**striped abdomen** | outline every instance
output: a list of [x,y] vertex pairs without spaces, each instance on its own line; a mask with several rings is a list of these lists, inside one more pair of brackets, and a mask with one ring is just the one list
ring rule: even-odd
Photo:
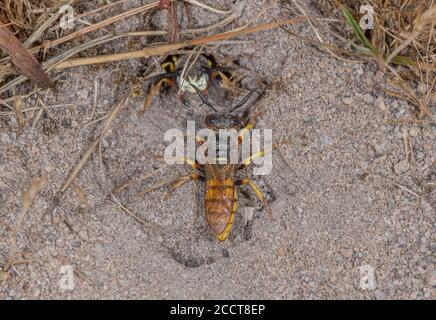
[[205,201],[205,214],[207,222],[216,236],[220,241],[224,241],[230,232],[234,221],[235,214],[237,207],[237,196],[234,179],[228,178],[220,179],[215,177],[211,177],[206,180]]

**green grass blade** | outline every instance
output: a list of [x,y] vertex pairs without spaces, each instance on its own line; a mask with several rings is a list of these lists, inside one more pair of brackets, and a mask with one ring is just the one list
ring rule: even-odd
[[407,66],[411,66],[415,67],[417,64],[415,61],[408,57],[404,56],[395,56],[392,60],[393,63],[399,65]]
[[354,18],[352,14],[348,8],[344,5],[340,5],[340,9],[342,12],[347,21],[358,38],[362,43],[364,46],[371,50],[374,54],[378,54],[378,51],[372,44],[365,35],[363,31],[361,29],[358,23]]

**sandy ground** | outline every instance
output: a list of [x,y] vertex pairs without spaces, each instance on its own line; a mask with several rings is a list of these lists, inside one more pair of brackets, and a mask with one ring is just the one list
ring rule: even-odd
[[[209,111],[203,107],[184,108],[173,94],[161,95],[144,116],[137,115],[145,96],[135,97],[112,124],[102,143],[62,199],[61,203],[49,216],[43,213],[101,127],[102,122],[89,125],[94,96],[94,82],[99,82],[95,119],[102,117],[120,100],[125,86],[117,86],[127,76],[139,75],[153,60],[133,60],[102,66],[76,68],[59,72],[62,79],[54,91],[41,96],[48,105],[73,104],[53,109],[33,127],[27,126],[20,137],[6,129],[0,132],[0,263],[6,261],[10,246],[9,236],[21,209],[21,194],[36,177],[46,175],[50,181],[38,195],[26,216],[18,236],[18,257],[34,259],[31,263],[14,266],[0,286],[0,299],[38,298],[183,299],[400,299],[433,299],[436,280],[434,253],[435,194],[429,187],[435,180],[435,131],[433,125],[395,122],[400,117],[413,118],[414,108],[406,102],[389,97],[381,89],[386,80],[374,65],[345,63],[276,29],[249,37],[255,44],[215,48],[217,57],[237,59],[247,76],[245,87],[256,86],[256,77],[271,87],[254,107],[264,112],[256,127],[273,129],[273,139],[290,141],[274,152],[272,173],[264,178],[276,200],[271,203],[273,218],[269,218],[256,199],[242,196],[234,228],[227,242],[218,243],[203,220],[201,200],[202,183],[189,183],[177,190],[169,200],[164,200],[165,187],[137,198],[136,193],[163,179],[176,177],[187,171],[184,165],[166,166],[161,158],[165,147],[162,135],[170,128],[185,128],[187,120],[203,118]],[[163,228],[145,226],[123,211],[108,195],[115,186],[162,167],[157,175],[116,195],[138,218]],[[154,12],[133,17],[115,27],[117,32],[161,27],[165,15]],[[239,21],[253,18],[269,1],[238,1],[238,6],[246,6]],[[61,268],[64,264],[75,267],[73,290],[61,290]],[[192,23],[202,25],[217,21],[219,16],[196,9]],[[276,5],[262,21],[284,18],[287,14]],[[122,41],[94,52],[99,53],[126,50],[127,43]],[[308,25],[291,26],[295,33],[313,38],[313,32]],[[222,9],[232,7],[234,1],[204,1]],[[307,12],[317,14],[311,3],[306,1]],[[257,208],[250,220],[246,206]],[[134,44],[139,47],[157,39],[147,39]],[[2,122],[17,126],[12,116]],[[140,1],[130,1],[123,9],[137,5]],[[36,101],[28,98],[25,107],[31,107]],[[104,15],[109,16],[119,12],[114,9]],[[366,274],[370,278],[367,286],[364,282]]]

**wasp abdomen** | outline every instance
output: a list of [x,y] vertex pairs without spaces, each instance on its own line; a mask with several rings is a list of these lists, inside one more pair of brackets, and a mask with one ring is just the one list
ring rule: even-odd
[[207,180],[205,198],[205,211],[206,219],[212,230],[220,241],[224,241],[227,237],[231,230],[234,220],[235,213],[237,208],[237,198],[234,180],[230,178],[222,180],[214,178]]

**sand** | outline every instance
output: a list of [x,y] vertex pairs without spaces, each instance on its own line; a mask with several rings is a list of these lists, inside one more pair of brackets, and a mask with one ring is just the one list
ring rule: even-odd
[[[0,263],[6,261],[10,247],[10,235],[21,210],[23,193],[36,177],[47,176],[48,182],[34,200],[17,235],[18,258],[34,259],[29,263],[13,266],[0,286],[0,299],[373,299],[433,299],[436,274],[434,267],[435,223],[434,165],[436,132],[432,125],[415,122],[398,123],[400,117],[414,118],[414,106],[385,94],[386,78],[373,64],[354,64],[338,60],[318,48],[291,37],[281,29],[244,37],[255,43],[215,48],[216,57],[238,59],[246,88],[263,85],[269,88],[252,108],[263,112],[257,123],[257,128],[272,129],[274,141],[288,141],[273,152],[273,172],[263,178],[275,200],[270,203],[274,216],[270,219],[258,200],[241,195],[235,226],[228,240],[220,244],[213,236],[203,217],[202,182],[191,182],[176,190],[170,198],[164,199],[168,188],[162,188],[138,197],[134,195],[164,179],[173,179],[190,171],[185,165],[165,165],[162,158],[165,147],[163,135],[170,128],[185,128],[187,119],[200,123],[209,110],[191,95],[194,106],[188,109],[179,102],[174,91],[156,98],[151,108],[143,115],[137,114],[144,101],[144,95],[133,98],[112,124],[102,142],[63,197],[59,206],[50,214],[43,213],[101,128],[103,121],[89,125],[97,81],[96,120],[107,114],[122,97],[126,89],[125,78],[136,77],[139,88],[145,87],[140,74],[155,59],[138,59],[98,66],[67,69],[56,73],[62,80],[53,91],[41,96],[48,105],[72,104],[50,109],[50,114],[41,118],[35,127],[27,125],[20,137],[9,130],[0,130]],[[136,16],[107,29],[119,32],[164,27],[165,13],[155,12]],[[242,10],[239,22],[254,18],[270,1],[237,1]],[[127,207],[131,214],[124,212],[109,194],[114,187],[154,171],[154,176],[116,194],[116,199]],[[193,25],[204,26],[218,20],[218,15],[197,9],[193,14]],[[127,51],[127,40],[105,45],[93,54]],[[211,90],[210,99],[220,106],[232,105],[234,101],[225,101],[217,84]],[[288,17],[279,3],[259,23]],[[289,28],[298,34],[315,39],[312,29],[305,23]],[[102,16],[108,17],[144,2],[130,1],[121,8],[111,9]],[[203,1],[218,8],[230,8],[234,1]],[[73,283],[65,282],[65,266],[74,268]],[[310,1],[300,1],[311,14],[317,14]],[[135,48],[160,39],[140,39]],[[10,117],[2,123],[17,126],[14,118]],[[25,100],[25,107],[34,106],[35,98]],[[250,176],[252,169],[247,168],[240,176]]]

